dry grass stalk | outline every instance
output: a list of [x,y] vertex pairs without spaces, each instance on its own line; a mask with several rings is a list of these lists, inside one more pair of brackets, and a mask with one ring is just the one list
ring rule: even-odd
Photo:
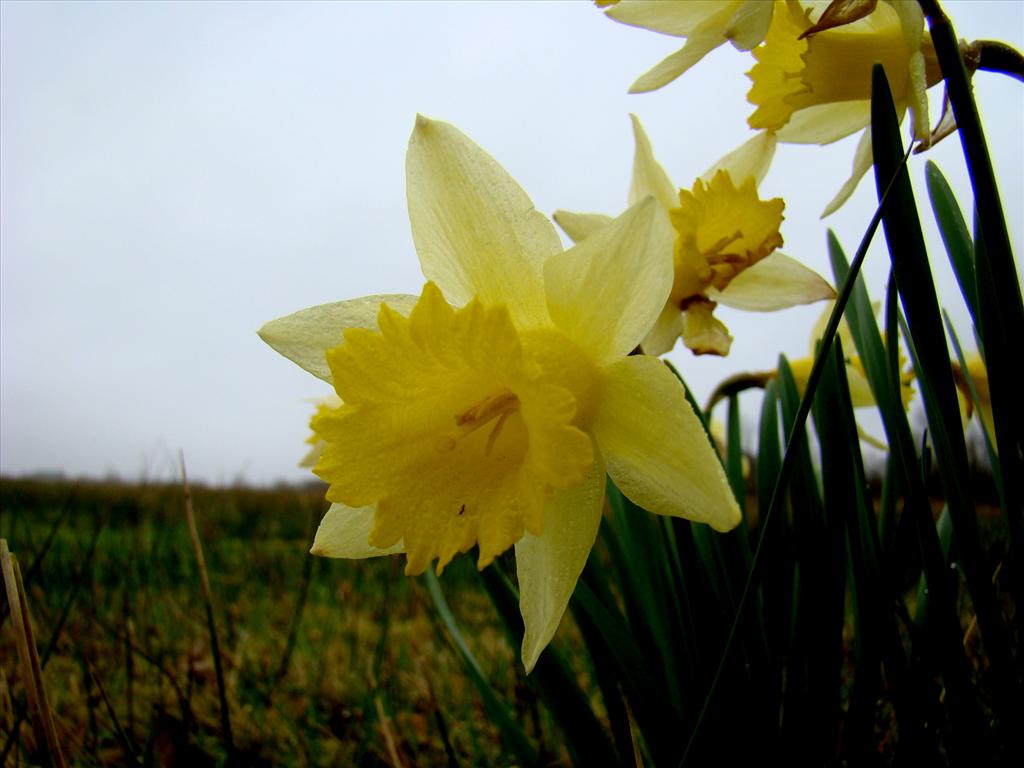
[[0,562],[11,616],[20,658],[24,670],[26,691],[33,714],[32,721],[37,743],[47,743],[53,763],[58,768],[67,766],[57,736],[42,677],[42,671],[31,625],[31,618],[17,561],[9,551],[6,539],[0,539]]
[[92,681],[96,685],[118,738],[121,743],[127,757],[130,757],[133,764],[138,764],[139,761],[128,735],[124,730],[104,686],[95,671],[89,659],[83,656],[83,660],[88,674]]
[[230,763],[234,754],[234,745],[221,656],[215,622],[211,590],[204,555],[195,520],[191,494],[186,472],[183,451],[180,455],[180,462],[186,514],[190,537],[196,559],[199,572],[202,594],[206,610],[208,627],[220,702],[221,720],[224,740]]
[[400,757],[398,747],[390,723],[390,719],[384,708],[381,695],[377,694],[374,698],[374,703],[378,719],[378,723],[380,730],[385,742],[392,768],[405,768],[405,764]]

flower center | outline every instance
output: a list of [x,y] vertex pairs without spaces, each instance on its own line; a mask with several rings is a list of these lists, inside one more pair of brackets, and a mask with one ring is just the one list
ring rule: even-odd
[[493,395],[486,397],[465,411],[454,417],[455,429],[444,436],[439,444],[439,450],[446,451],[454,450],[458,441],[490,423],[495,422],[488,436],[484,454],[490,456],[495,443],[502,430],[508,417],[520,410],[520,401],[512,391],[505,390]]

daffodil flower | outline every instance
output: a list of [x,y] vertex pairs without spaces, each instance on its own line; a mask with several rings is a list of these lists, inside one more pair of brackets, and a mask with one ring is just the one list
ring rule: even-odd
[[685,45],[639,78],[630,88],[631,93],[649,92],[661,88],[681,75],[711,51],[728,41],[740,51],[748,51],[763,40],[772,18],[773,4],[762,0],[622,0],[603,2],[596,3],[602,7],[607,6],[606,15],[619,22],[673,36],[686,38]]
[[[838,328],[837,334],[845,351],[845,373],[853,408],[875,407],[876,402],[861,359],[853,351],[856,347],[845,316]],[[809,356],[788,361],[791,371],[799,392],[804,393],[818,350],[818,343],[822,338],[833,308],[833,302],[829,302],[823,309],[810,334]],[[900,370],[900,394],[904,409],[908,408],[915,391],[913,386],[914,376],[913,369],[906,366],[907,360],[901,349],[898,353],[898,362]],[[885,442],[867,432],[858,424],[858,433],[862,440],[883,451],[887,451],[888,447]]]
[[525,631],[521,658],[529,671],[555,632],[596,537],[602,512],[606,471],[629,499],[652,512],[704,522],[724,532],[741,519],[719,462],[677,378],[657,358],[630,355],[654,321],[672,286],[671,263],[656,250],[658,206],[644,199],[583,244],[564,252],[552,223],[535,209],[524,192],[491,157],[449,124],[418,118],[407,154],[407,192],[413,237],[427,282],[420,296],[375,296],[311,308],[267,324],[259,333],[270,345],[312,373],[332,383],[344,405],[313,420],[314,432],[327,443],[315,471],[328,482],[331,505],[317,532],[312,551],[328,557],[363,558],[405,551],[407,574],[420,574],[436,559],[439,572],[457,553],[478,546],[480,568],[514,545]]
[[[679,337],[695,353],[727,354],[732,340],[725,326],[712,314],[718,303],[749,311],[772,311],[835,297],[834,290],[821,276],[776,249],[783,243],[779,230],[782,218],[783,200],[760,201],[756,188],[769,169],[776,142],[770,133],[762,133],[716,162],[689,190],[677,190],[653,154],[652,146],[637,117],[632,116],[636,146],[629,204],[651,195],[658,201],[657,240],[664,260],[673,264],[673,286],[654,326],[641,344],[647,354],[661,354],[670,350]],[[607,216],[556,211],[553,218],[576,243],[585,242],[612,220]]]
[[[993,450],[996,450],[993,412],[990,396],[986,365],[978,354],[968,354],[965,359],[966,371],[957,363],[953,363],[953,373],[958,392],[958,400],[962,419],[965,429],[972,415],[977,415],[982,428],[989,437]],[[970,384],[973,384],[977,400],[972,396]]]
[[[305,442],[310,447],[299,463],[299,467],[311,469],[316,466],[327,443],[313,431]],[[310,428],[312,431],[314,421],[332,411],[341,407],[341,401],[334,395],[330,395],[325,398],[316,399],[316,410],[310,422]]]
[[[795,0],[775,0],[772,21],[762,44],[751,51],[757,62],[748,74],[752,82],[747,99],[757,107],[748,120],[749,127],[775,133],[780,142],[828,144],[862,129],[870,123],[871,70],[876,61],[886,70],[900,119],[910,107],[916,139],[927,143],[929,136],[927,88],[942,78],[917,0],[891,0],[885,3],[856,3],[860,10],[853,21],[815,31],[818,6],[807,8]],[[870,132],[864,130],[856,150],[851,175],[825,209],[823,217],[837,210],[849,197],[872,164]],[[872,10],[863,14],[869,4]]]

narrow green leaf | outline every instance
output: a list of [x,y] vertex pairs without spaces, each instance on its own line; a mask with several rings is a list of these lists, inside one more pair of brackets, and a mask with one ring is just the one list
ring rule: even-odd
[[464,638],[442,592],[438,578],[430,568],[424,576],[428,593],[457,650],[463,658],[466,670],[479,691],[488,715],[496,726],[505,746],[516,755],[523,764],[532,765],[538,760],[536,751],[505,705],[501,701],[491,686],[483,671]]
[[[577,764],[594,764],[615,755],[615,749],[606,732],[594,713],[589,700],[579,687],[576,675],[556,648],[547,646],[527,680],[535,687],[565,736],[565,744]],[[510,641],[517,644],[523,633],[523,625],[518,606],[518,592],[497,562],[478,572],[481,580],[505,625]]]
[[958,204],[945,177],[933,162],[929,161],[925,165],[927,189],[930,197],[934,215],[952,267],[963,297],[974,323],[978,324],[977,295],[977,286],[974,248],[970,233]]

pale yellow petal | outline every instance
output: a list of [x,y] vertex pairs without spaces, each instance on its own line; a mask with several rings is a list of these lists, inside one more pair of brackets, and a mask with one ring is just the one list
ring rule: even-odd
[[635,81],[629,89],[629,93],[645,93],[659,89],[683,74],[711,51],[727,41],[720,29],[714,28],[707,31],[696,33],[688,38],[684,47],[664,59]]
[[605,484],[604,465],[595,448],[596,461],[584,482],[555,496],[545,507],[543,532],[537,536],[527,534],[515,545],[516,563],[520,594],[520,606],[525,629],[522,645],[522,659],[527,672],[531,671],[540,654],[555,634],[596,538],[601,518]]
[[712,288],[707,291],[708,298],[730,307],[750,311],[768,312],[834,298],[835,291],[825,279],[796,260],[779,252],[775,251],[740,273],[720,292]]
[[563,249],[552,222],[535,209],[528,196],[496,161],[453,126],[419,116],[410,141],[406,164],[408,204],[413,237],[425,277],[437,284],[450,302],[461,305],[475,297],[489,305],[506,304],[518,328],[545,324],[547,317],[543,289],[542,266],[547,258]]
[[628,202],[631,207],[648,196],[654,197],[666,211],[678,205],[677,190],[660,164],[655,159],[650,141],[636,115],[630,115],[635,141],[635,149],[633,171]]
[[822,212],[821,217],[825,218],[842,206],[853,193],[863,177],[871,168],[873,164],[872,143],[870,130],[865,130],[860,137],[855,153],[850,177],[846,180],[839,191]]
[[311,552],[315,555],[334,558],[361,559],[405,552],[402,541],[385,549],[373,547],[367,542],[374,523],[375,508],[371,506],[352,508],[334,502],[326,513],[317,530]]
[[646,356],[632,356],[607,367],[603,372],[600,399],[590,428],[605,458],[608,473],[627,497],[636,504],[654,513],[682,517],[709,524],[718,531],[725,531],[737,526],[741,517],[718,457],[706,436],[700,421],[686,400],[682,384],[659,359]]
[[733,339],[724,323],[714,316],[715,302],[703,298],[696,301],[691,301],[682,314],[682,343],[696,355],[710,355],[725,356],[729,353]]
[[401,314],[408,315],[418,298],[410,295],[393,294],[369,296],[356,299],[311,307],[267,323],[257,332],[261,339],[281,354],[317,377],[330,383],[332,378],[325,356],[325,351],[341,344],[344,330],[348,328],[365,328],[376,329],[380,304],[384,302]]
[[[874,396],[865,373],[859,366],[859,359],[854,363],[847,363],[846,368],[846,374],[850,392],[852,405],[856,407],[867,407],[875,405]],[[846,346],[844,341],[844,350],[855,348],[851,346]]]
[[[834,301],[830,300],[823,306],[818,318],[812,327],[809,337],[809,351],[812,357],[816,352],[818,341],[823,337],[834,307]],[[849,329],[848,323],[845,316],[838,328],[837,334],[841,340],[844,350],[847,355],[853,354],[856,349],[855,343]]]
[[723,3],[719,0],[620,0],[605,11],[607,16],[621,23],[679,37],[685,37],[690,35],[709,18],[717,15],[726,16],[722,11],[723,6],[727,6],[728,16],[735,12],[736,2]]
[[577,213],[561,210],[556,210],[553,215],[555,221],[574,243],[580,242],[612,221],[612,217],[604,214],[582,213]]
[[728,172],[733,183],[738,187],[748,178],[754,178],[755,185],[759,185],[769,170],[776,149],[777,141],[775,134],[769,131],[761,131],[754,137],[718,160],[699,178],[708,184],[720,169]]
[[667,218],[653,198],[647,198],[620,216],[607,226],[571,249],[550,259],[545,266],[545,277],[550,315],[556,326],[570,337],[597,362],[614,360],[624,356],[637,346],[653,324],[669,296],[673,279],[671,245],[673,234]]
[[931,128],[929,120],[927,95],[928,77],[925,55],[922,49],[925,42],[924,17],[919,3],[914,0],[889,0],[888,4],[896,13],[899,19],[900,27],[909,58],[907,65],[908,74],[906,98],[911,110],[913,136],[927,145],[930,139]]
[[793,113],[788,123],[777,131],[778,140],[785,143],[808,144],[827,144],[845,137],[865,127],[870,121],[870,100],[855,100],[851,101],[823,103],[806,107]]
[[675,346],[675,342],[682,335],[682,313],[678,306],[670,302],[664,306],[654,325],[641,343],[641,348],[645,354],[656,356],[667,353]]
[[746,0],[740,6],[730,21],[725,34],[735,48],[742,51],[749,51],[763,41],[766,35],[772,19],[774,7],[774,3],[763,0]]

